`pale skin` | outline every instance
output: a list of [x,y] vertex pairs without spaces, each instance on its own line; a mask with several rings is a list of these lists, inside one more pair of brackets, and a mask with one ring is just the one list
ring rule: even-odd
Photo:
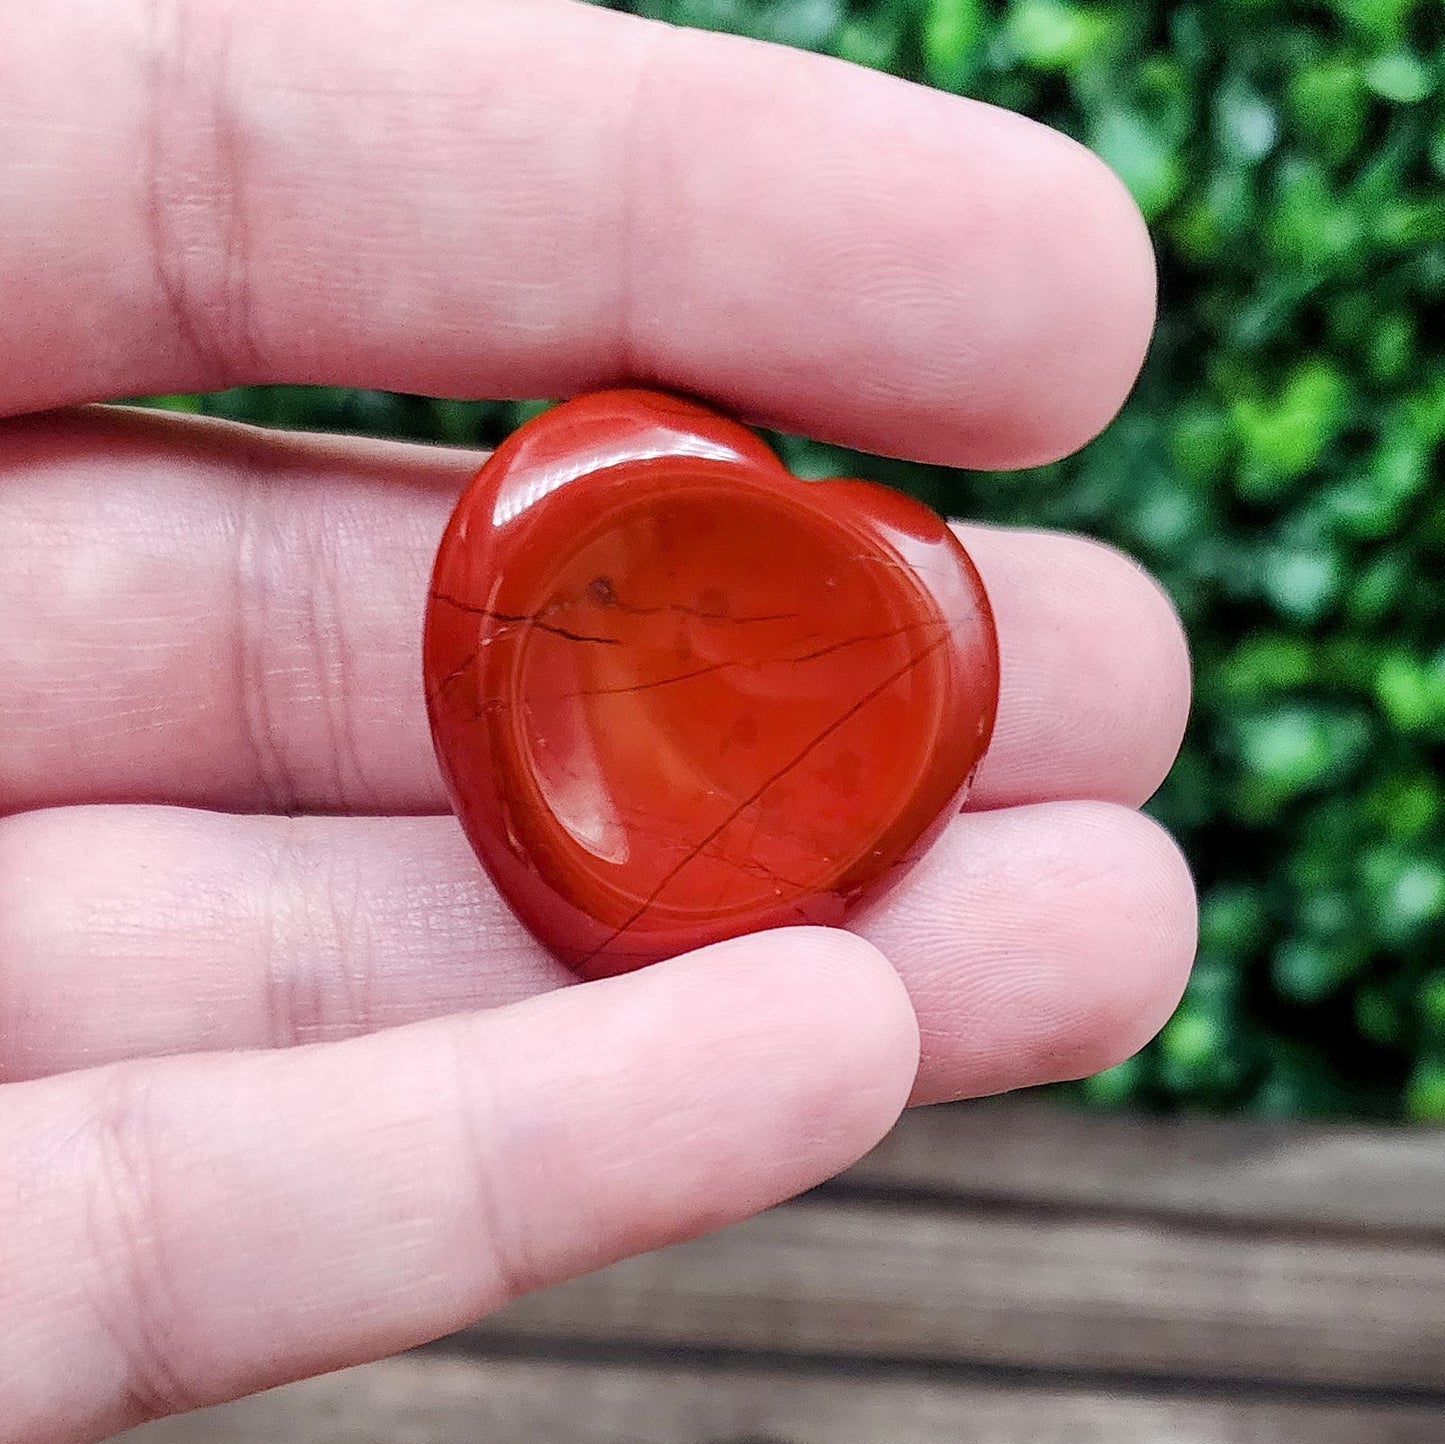
[[577,986],[528,939],[489,888],[448,813],[426,732],[418,633],[432,549],[476,456],[366,441],[277,436],[192,419],[73,407],[118,396],[268,381],[343,383],[449,395],[561,395],[630,379],[699,393],[746,417],[865,448],[964,466],[1017,466],[1064,454],[1097,433],[1124,400],[1153,326],[1153,266],[1144,229],[1118,182],[1083,150],[1027,121],[840,64],[547,0],[311,0],[308,5],[55,0],[7,15],[0,34],[0,733],[0,1441],[73,1441],[410,1347],[551,1282],[739,1219],[834,1174],[875,1144],[905,1106],[1080,1076],[1123,1059],[1156,1032],[1179,996],[1194,949],[1193,889],[1174,845],[1137,812],[1175,756],[1190,692],[1185,644],[1163,594],[1127,560],[1082,538],[963,528],[996,605],[1005,674],[996,738],[970,805],[929,857],[855,933],[802,929],[741,939],[616,981]]

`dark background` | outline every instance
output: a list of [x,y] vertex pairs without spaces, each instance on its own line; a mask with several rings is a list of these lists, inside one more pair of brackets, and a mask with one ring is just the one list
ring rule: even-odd
[[[814,49],[1005,105],[1059,126],[1099,151],[1129,183],[1156,236],[1162,279],[1162,326],[1138,391],[1114,427],[1080,455],[1057,466],[1015,475],[952,472],[852,454],[797,438],[777,438],[788,461],[803,474],[862,474],[906,488],[950,515],[1078,529],[1125,547],[1164,579],[1190,629],[1199,695],[1185,754],[1151,809],[1180,836],[1202,887],[1202,950],[1181,1009],[1146,1053],[1074,1090],[1087,1100],[1286,1114],[1445,1117],[1445,485],[1440,484],[1445,404],[1445,13],[1436,0],[1341,0],[1308,6],[1264,3],[1079,5],[1045,0],[638,0],[614,7]],[[158,404],[276,424],[491,445],[537,404],[463,402],[334,389],[250,388],[214,396],[158,398]]]

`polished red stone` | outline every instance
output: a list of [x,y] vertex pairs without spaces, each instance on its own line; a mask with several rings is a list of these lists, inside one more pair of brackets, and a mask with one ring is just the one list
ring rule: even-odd
[[565,403],[519,430],[483,466],[459,502],[440,546],[425,620],[425,682],[434,741],[457,815],[489,875],[526,924],[559,959],[585,977],[619,973],[726,936],[789,923],[837,924],[903,874],[956,810],[990,739],[998,693],[998,654],[991,612],[977,572],[951,531],[929,509],[897,492],[861,480],[797,481],[749,430],[688,401],[645,391],[608,391]]

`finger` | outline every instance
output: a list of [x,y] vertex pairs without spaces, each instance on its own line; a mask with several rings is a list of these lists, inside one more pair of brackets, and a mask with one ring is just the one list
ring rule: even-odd
[[859,931],[888,954],[905,978],[921,1025],[923,1052],[913,1102],[930,1103],[1085,1077],[1121,1062],[1142,1048],[1172,1016],[1187,982],[1197,946],[1197,908],[1191,871],[1173,840],[1147,816],[1116,805],[1075,802],[1040,805],[964,817],[910,877],[908,897],[860,921]]
[[11,1088],[0,1121],[0,1147],[9,1163],[0,1186],[0,1386],[8,1439],[92,1439],[156,1417],[394,1352],[449,1331],[527,1290],[732,1222],[827,1178],[875,1145],[902,1108],[916,1069],[917,1029],[896,975],[872,948],[845,933],[802,928],[735,941],[612,984],[564,991],[490,1014],[470,1015],[322,1048],[135,1065]]
[[[100,409],[64,418],[12,423],[0,436],[0,810],[95,801],[167,802],[238,810],[407,812],[446,808],[428,733],[420,677],[420,628],[432,556],[457,493],[477,463],[475,456],[391,444],[271,435],[249,429]],[[971,804],[979,808],[1068,796],[1140,803],[1162,780],[1177,750],[1189,703],[1188,659],[1180,627],[1164,595],[1136,566],[1102,547],[1054,535],[970,528],[963,533],[991,593],[1003,651],[1001,713]]]
[[1063,799],[1089,799],[1140,805],[1154,793],[1173,765],[1182,741],[1191,701],[1191,667],[1185,635],[1169,597],[1135,561],[1102,544],[1063,534],[964,526],[956,528],[985,580],[995,615],[1001,650],[1000,704],[994,735],[970,794],[969,807],[981,809]]
[[347,383],[435,394],[555,396],[629,378],[713,396],[753,418],[870,449],[976,466],[1028,464],[1074,449],[1108,421],[1133,381],[1153,322],[1153,263],[1144,227],[1120,183],[1079,145],[1017,116],[826,59],[555,2],[393,5],[378,0],[212,6],[63,1],[16,16],[8,27],[0,175],[0,272],[11,311],[0,342],[0,413],[155,390],[209,389],[244,380]]
[[[495,1006],[572,981],[533,941],[489,886],[452,819],[247,819],[183,810],[98,808],[27,814],[0,827],[0,1077],[30,1077],[140,1054],[276,1046],[336,1039],[454,1011]],[[960,1097],[1057,1080],[1107,1067],[1137,1049],[1172,1012],[1194,951],[1194,909],[1189,876],[1172,844],[1156,826],[1119,807],[1074,802],[971,815],[958,819],[933,853],[856,925],[898,967],[915,1001],[926,1045],[919,1097]]]
[[74,801],[169,801],[247,810],[435,810],[445,805],[425,723],[421,678],[421,624],[430,563],[450,508],[477,458],[338,438],[294,442],[251,428],[203,424],[115,409],[10,423],[0,434],[0,811]]

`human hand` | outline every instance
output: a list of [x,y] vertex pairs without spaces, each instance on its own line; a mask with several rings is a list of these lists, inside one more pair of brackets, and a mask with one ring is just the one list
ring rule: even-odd
[[1079,444],[1106,422],[1132,381],[1153,317],[1152,266],[1143,230],[1117,183],[1079,148],[1020,119],[811,57],[676,31],[553,0],[240,6],[57,2],[9,19],[0,72],[0,482],[0,1391],[0,1440],[65,1442],[388,1353],[450,1330],[524,1290],[739,1218],[827,1177],[873,1145],[903,1106],[1087,1074],[1137,1049],[1171,1011],[1193,951],[1192,889],[1173,845],[1133,811],[1170,765],[1188,704],[1186,651],[1167,602],[1131,564],[1081,539],[970,528],[965,535],[995,602],[1005,671],[997,734],[966,814],[855,935],[806,929],[749,937],[621,979],[571,988],[492,894],[446,808],[426,730],[418,638],[431,552],[476,457],[382,443],[290,436],[139,412],[52,409],[103,397],[256,381],[331,382],[446,394],[558,395],[629,379],[703,394],[754,420],[933,461],[994,467],[1040,461]]

